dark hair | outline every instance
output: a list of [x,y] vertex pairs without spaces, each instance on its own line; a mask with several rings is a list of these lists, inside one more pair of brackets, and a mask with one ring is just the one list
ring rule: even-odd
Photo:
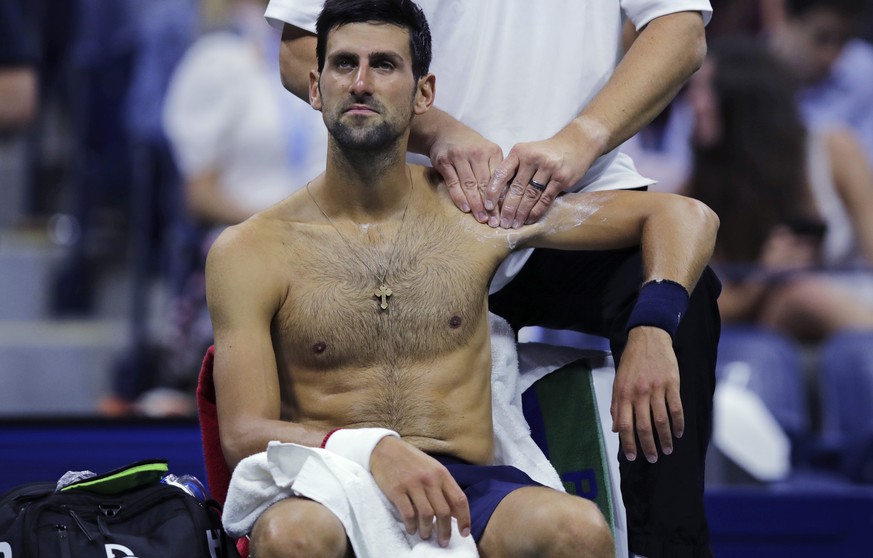
[[688,194],[704,202],[718,214],[721,223],[714,257],[725,262],[754,262],[774,226],[810,216],[811,199],[806,166],[806,131],[795,101],[796,88],[791,74],[762,44],[747,38],[726,38],[712,44],[708,55],[715,64],[714,87],[722,135],[714,146],[695,146]]
[[410,38],[410,49],[412,56],[412,71],[416,80],[428,73],[432,54],[430,30],[424,14],[418,5],[410,0],[326,0],[316,23],[317,37],[316,52],[319,72],[323,71],[328,32],[343,25],[354,23],[383,23],[396,25],[408,31]]
[[826,9],[837,13],[846,18],[850,18],[854,21],[857,18],[865,15],[869,9],[869,0],[786,0],[786,8],[789,14],[796,17],[801,16],[815,9]]

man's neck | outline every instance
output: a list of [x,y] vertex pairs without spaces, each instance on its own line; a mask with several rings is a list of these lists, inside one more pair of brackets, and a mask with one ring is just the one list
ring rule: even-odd
[[333,148],[329,150],[328,162],[321,191],[326,203],[335,217],[348,218],[357,222],[373,222],[393,217],[407,205],[411,178],[405,160],[405,153],[394,149],[392,153],[357,152],[349,153]]

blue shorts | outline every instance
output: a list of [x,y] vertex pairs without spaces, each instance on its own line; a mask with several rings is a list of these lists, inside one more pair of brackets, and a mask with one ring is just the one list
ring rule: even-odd
[[499,503],[512,491],[527,486],[543,486],[530,478],[527,474],[512,466],[485,466],[475,465],[454,457],[443,455],[432,455],[432,457],[444,465],[464,492],[468,501],[471,517],[471,533],[475,541],[479,542],[492,515]]

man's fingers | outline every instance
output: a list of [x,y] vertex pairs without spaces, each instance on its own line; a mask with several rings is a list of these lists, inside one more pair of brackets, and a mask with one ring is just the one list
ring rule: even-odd
[[414,534],[418,528],[418,522],[415,508],[407,495],[405,493],[391,500],[397,508],[403,521],[407,533]]
[[650,402],[649,398],[641,398],[634,406],[635,430],[640,442],[640,447],[647,460],[651,463],[656,462],[658,457],[657,452],[657,447],[654,440],[654,433],[652,424]]
[[680,438],[684,435],[684,413],[681,401],[679,386],[671,386],[667,391],[666,395],[667,403],[672,422],[672,432],[675,437]]
[[453,479],[451,485],[446,488],[445,493],[446,499],[451,509],[451,516],[456,518],[459,530],[462,536],[468,536],[471,530],[471,519],[468,501],[464,493]]
[[440,487],[435,487],[427,490],[427,495],[432,507],[436,521],[437,542],[444,547],[448,545],[451,535],[451,509]]
[[433,530],[434,516],[434,511],[428,498],[424,492],[419,492],[418,494],[410,496],[416,511],[417,521],[417,527],[420,537],[425,540],[429,539]]
[[664,397],[660,396],[656,396],[652,401],[652,417],[662,452],[666,455],[670,455],[673,450],[673,444],[670,420],[666,403]]
[[626,458],[630,461],[636,460],[636,441],[634,431],[633,408],[629,403],[625,402],[614,403],[613,422],[613,431],[618,433],[622,450]]

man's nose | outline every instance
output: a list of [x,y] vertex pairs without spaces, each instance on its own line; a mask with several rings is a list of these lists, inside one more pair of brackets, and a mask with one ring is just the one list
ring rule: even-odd
[[370,68],[366,63],[362,63],[358,68],[352,84],[352,93],[357,95],[366,94],[372,94],[372,74]]

